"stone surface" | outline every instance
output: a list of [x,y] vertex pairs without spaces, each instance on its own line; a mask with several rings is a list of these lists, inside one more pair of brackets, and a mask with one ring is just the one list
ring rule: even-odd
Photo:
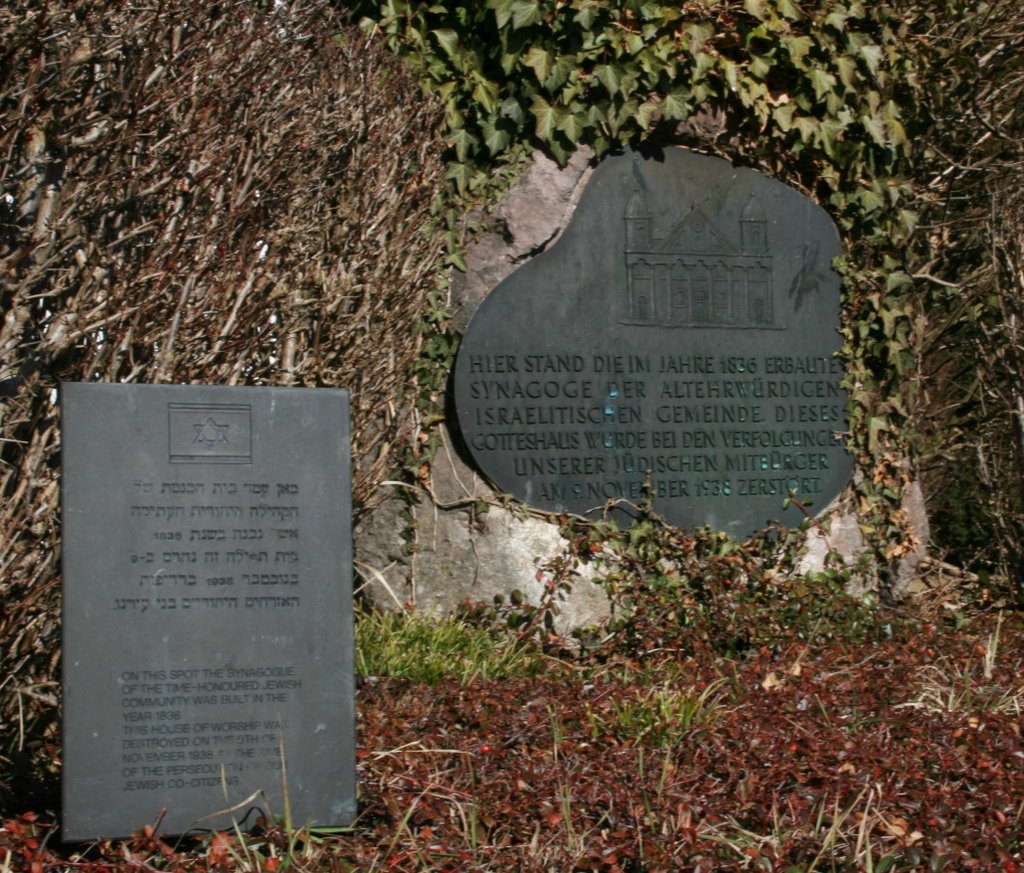
[[[421,503],[411,506],[396,495],[357,528],[357,568],[371,602],[386,608],[410,606],[441,616],[453,613],[468,602],[491,603],[497,596],[507,601],[514,590],[532,604],[541,604],[546,594],[544,579],[538,578],[538,569],[561,553],[567,544],[555,524],[492,504],[496,497],[483,480],[461,461],[447,441],[433,464],[432,495],[423,494]],[[570,590],[557,593],[555,629],[566,634],[574,629],[598,624],[610,615],[610,601],[588,565],[570,579]]]
[[453,274],[452,283],[455,329],[461,332],[482,300],[523,262],[543,251],[555,242],[570,219],[591,172],[592,151],[585,147],[576,151],[564,169],[538,151],[533,154],[529,168],[501,201],[488,215],[483,227],[475,233],[467,248],[466,259],[467,271]]
[[830,262],[840,251],[837,229],[823,210],[799,192],[754,171],[681,149],[609,157],[594,170],[568,227],[554,245],[519,268],[482,301],[466,330],[455,366],[454,393],[460,433],[475,463],[497,487],[535,508],[594,517],[612,507],[633,515],[645,500],[669,522],[686,528],[706,525],[743,537],[776,520],[796,525],[803,517],[797,506],[784,507],[788,492],[819,507],[834,499],[848,484],[852,463],[842,444],[846,399],[838,357],[839,279]]
[[842,557],[844,564],[852,564],[865,551],[865,543],[856,515],[849,512],[836,512],[830,516],[826,534],[814,526],[807,532],[806,549],[797,564],[797,571],[802,574],[822,572],[828,565],[827,560],[830,553],[837,553]]
[[[356,813],[348,404],[346,392],[322,389],[234,388],[65,383],[62,387],[64,676],[63,835],[68,841],[127,836],[165,811],[163,833],[230,827],[232,818],[253,824],[254,792],[264,792],[271,815],[284,812],[282,759],[287,767],[287,790],[294,821],[320,826],[350,824]],[[233,815],[210,815],[241,803]]]
[[[820,572],[830,565],[828,559],[830,553],[838,556],[840,566],[854,571],[849,584],[850,593],[857,595],[879,588],[879,574],[865,567],[863,572],[857,572],[856,563],[866,555],[867,548],[857,516],[843,501],[838,501],[820,514],[827,519],[827,535],[812,527],[807,534],[805,551],[796,564],[797,572],[803,574]],[[891,571],[885,593],[896,598],[902,598],[911,592],[911,583],[915,578],[920,562],[926,557],[930,531],[923,494],[919,482],[913,480],[906,488],[901,504],[908,530],[914,541],[914,548],[897,561]]]
[[909,591],[911,582],[917,574],[918,566],[927,555],[930,529],[924,496],[919,481],[915,480],[905,490],[901,507],[906,517],[908,528],[916,541],[915,547],[898,562],[892,585],[892,593],[898,597],[905,596]]

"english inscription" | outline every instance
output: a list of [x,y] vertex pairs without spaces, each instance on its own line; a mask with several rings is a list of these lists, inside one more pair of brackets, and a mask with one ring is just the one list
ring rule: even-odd
[[165,811],[164,832],[228,826],[230,816],[210,815],[263,791],[274,814],[283,811],[283,767],[287,767],[290,804],[304,821],[343,825],[354,817],[354,738],[346,397],[341,391],[65,384],[63,388],[64,450],[65,719],[64,836],[69,840],[125,836]]
[[456,364],[455,390],[459,424],[467,450],[497,487],[538,508],[592,515],[614,508],[632,514],[644,500],[673,523],[688,527],[704,524],[741,536],[774,520],[798,521],[800,510],[782,505],[790,494],[818,510],[838,494],[848,479],[851,464],[843,447],[846,395],[838,349],[838,280],[830,261],[839,251],[838,235],[826,214],[799,193],[761,175],[716,159],[671,149],[660,155],[635,154],[608,159],[598,168],[563,239],[503,283],[484,301],[468,328]]

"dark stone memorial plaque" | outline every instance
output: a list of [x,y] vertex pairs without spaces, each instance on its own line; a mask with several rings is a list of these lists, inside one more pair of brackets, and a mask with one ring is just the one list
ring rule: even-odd
[[704,525],[744,537],[776,519],[793,525],[803,517],[796,507],[783,508],[789,492],[818,510],[839,494],[850,478],[851,461],[842,444],[846,399],[839,359],[839,278],[830,263],[841,252],[837,230],[827,214],[803,194],[758,172],[680,149],[607,158],[596,170],[562,239],[500,284],[482,303],[467,328],[456,362],[454,388],[459,427],[468,451],[496,487],[537,508],[595,516],[611,501],[622,501],[619,512],[650,497],[655,511],[683,528]]
[[[348,393],[339,390],[90,384],[62,385],[63,519],[63,701],[64,709],[63,836],[70,841],[125,836],[165,812],[163,833],[226,827],[257,807],[278,815],[285,812],[285,786],[295,824],[346,825],[355,817],[354,691],[351,577]],[[268,805],[252,800],[230,814],[214,815],[263,791]]]

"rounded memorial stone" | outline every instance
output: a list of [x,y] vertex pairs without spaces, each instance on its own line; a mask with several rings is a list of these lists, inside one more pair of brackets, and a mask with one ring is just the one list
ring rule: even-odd
[[846,398],[839,349],[839,278],[830,263],[841,252],[837,230],[827,213],[798,191],[755,171],[679,148],[651,154],[631,153],[606,159],[595,171],[570,224],[556,244],[511,275],[484,300],[469,324],[455,364],[454,390],[459,429],[471,457],[495,487],[536,508],[594,517],[605,511],[632,514],[646,501],[670,523],[687,528],[704,525],[743,537],[775,520],[793,525],[804,517],[789,495],[818,511],[839,494],[849,479],[852,462],[843,445]]

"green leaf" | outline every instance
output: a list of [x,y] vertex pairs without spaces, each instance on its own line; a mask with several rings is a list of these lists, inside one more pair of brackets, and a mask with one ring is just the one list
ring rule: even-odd
[[543,18],[539,3],[528,0],[513,0],[511,8],[513,29],[517,30],[540,22]]
[[755,80],[748,76],[742,76],[739,83],[739,92],[743,105],[751,108],[758,119],[763,125],[770,115],[770,108],[765,99],[769,92],[766,85],[762,82]]
[[897,147],[905,145],[908,141],[906,131],[902,123],[896,120],[891,120],[888,126],[892,145]]
[[841,33],[846,31],[846,22],[849,16],[845,10],[839,10],[829,13],[825,18],[824,23],[832,27]]
[[551,52],[539,46],[532,46],[521,59],[525,65],[533,69],[538,81],[542,84],[549,78],[554,61],[554,54]]
[[652,122],[657,120],[660,115],[660,108],[657,101],[648,100],[639,105],[636,115],[637,121],[642,130],[647,131],[650,129]]
[[579,24],[584,31],[591,31],[599,10],[596,6],[586,6],[575,13],[574,17],[574,21]]
[[630,32],[625,35],[625,43],[627,51],[632,55],[638,54],[646,45],[644,38],[640,33]]
[[447,126],[452,129],[457,129],[463,127],[465,119],[460,107],[460,102],[454,95],[445,102],[446,120]]
[[688,117],[691,107],[689,90],[679,87],[666,94],[662,102],[662,110],[665,117],[672,120],[683,120]]
[[702,53],[705,45],[714,35],[714,26],[708,23],[691,23],[682,28],[682,32],[688,37],[686,46],[691,55],[695,57]]
[[543,83],[544,88],[550,93],[554,93],[559,88],[567,81],[572,73],[578,69],[578,63],[576,57],[569,55],[565,55],[558,57],[551,69],[549,75]]
[[547,142],[548,147],[552,155],[555,159],[559,166],[564,167],[568,161],[570,152],[558,138],[553,138]]
[[[701,53],[696,58],[696,67],[692,79],[695,83],[705,76],[706,72],[715,66],[715,56],[707,53]],[[696,101],[701,103],[701,100]]]
[[645,2],[641,8],[641,15],[644,20],[650,21],[655,19],[661,15],[662,9],[659,3],[655,2]]
[[472,174],[472,171],[469,165],[464,163],[454,163],[449,165],[446,174],[447,178],[455,181],[457,188],[460,193],[465,193]]
[[511,142],[511,133],[503,125],[490,119],[481,125],[484,138],[484,143],[487,148],[489,153],[493,156],[500,154],[508,147]]
[[[913,286],[913,278],[903,270],[896,270],[889,273],[886,278],[886,288],[887,292],[897,291],[901,289],[908,288]],[[882,310],[883,322],[887,310]],[[891,324],[886,330],[887,333],[891,333]],[[898,315],[904,315],[901,311]]]
[[558,123],[558,130],[564,133],[569,140],[574,143],[578,142],[588,126],[587,120],[585,112],[581,109],[575,112],[570,109]]
[[748,14],[760,21],[764,21],[766,17],[764,6],[764,0],[744,0],[744,8]]
[[837,143],[840,139],[845,126],[841,121],[834,119],[822,121],[820,127],[823,146],[827,155],[831,157],[835,156]]
[[873,189],[863,189],[857,193],[857,199],[861,204],[866,213],[870,213],[882,208],[885,206],[885,199],[881,193]]
[[501,68],[506,77],[510,77],[520,64],[521,56],[521,51],[515,51],[511,52],[501,51],[499,59]]
[[877,77],[881,58],[882,60],[883,51],[881,47],[872,43],[863,45],[860,49],[860,54],[867,65],[872,75]]
[[728,59],[722,58],[720,62],[725,78],[731,91],[736,92],[739,87],[737,65]]
[[873,452],[877,449],[878,437],[880,432],[889,430],[890,426],[886,416],[874,416],[869,419],[868,426],[869,430],[868,439],[868,443],[869,451]]
[[881,309],[879,313],[883,322],[883,332],[888,337],[893,337],[895,332],[894,325],[896,319],[902,317],[904,313],[886,307]]
[[461,163],[465,162],[469,154],[474,151],[480,141],[462,126],[452,131],[450,137],[451,145],[455,148],[457,160]]
[[777,5],[779,13],[784,17],[792,21],[796,21],[802,19],[802,14],[799,8],[790,0],[777,0]]
[[473,100],[485,110],[487,114],[492,114],[498,109],[498,86],[493,82],[478,75],[476,75],[477,83],[474,88],[472,94]]
[[793,62],[799,66],[802,66],[802,62],[813,46],[813,42],[809,36],[797,36],[785,35],[781,37],[781,41]]
[[836,59],[836,64],[838,68],[840,79],[846,88],[851,90],[855,89],[857,81],[857,64],[854,58],[847,56],[841,56]]
[[772,66],[772,62],[770,58],[762,55],[755,55],[748,68],[750,75],[755,78],[760,79],[766,78],[770,71]]
[[919,214],[910,210],[902,209],[899,212],[899,220],[901,225],[907,236],[912,235],[917,226],[919,221]]
[[447,55],[451,57],[455,55],[459,47],[459,37],[456,31],[449,29],[439,29],[431,31]]
[[487,7],[494,11],[497,24],[499,30],[504,30],[511,18],[512,12],[513,0],[488,0]]
[[889,136],[890,140],[894,146],[899,146],[904,144],[907,140],[905,128],[900,120],[901,114],[899,107],[894,101],[890,100],[886,103],[885,114],[888,122]]
[[771,114],[775,122],[783,132],[788,132],[794,125],[793,116],[796,109],[795,105],[791,103],[787,103],[780,106],[774,107]]
[[861,124],[878,146],[886,146],[886,130],[884,121],[878,116],[863,115],[859,120]]
[[820,134],[820,126],[818,121],[812,117],[804,116],[799,116],[794,121],[794,125],[798,131],[803,142],[808,143],[814,142]]
[[816,98],[820,100],[826,95],[834,90],[836,83],[836,78],[831,73],[819,68],[815,68],[809,71],[808,77],[814,89]]
[[518,125],[522,123],[524,116],[523,108],[519,101],[513,97],[509,97],[502,101],[500,108],[500,114],[502,118],[506,118]]
[[620,92],[623,74],[623,68],[616,64],[602,64],[595,67],[594,72],[595,77],[602,83],[610,95],[614,96]]
[[[467,272],[467,265],[466,265],[463,252],[456,249],[450,252],[447,256],[447,262],[463,273]],[[461,190],[465,185],[465,181],[469,179],[467,174],[466,180],[462,181],[459,186]],[[449,178],[455,178],[451,176]]]
[[550,141],[561,120],[561,113],[539,95],[535,95],[530,110],[536,119],[535,128],[537,136],[544,141]]

